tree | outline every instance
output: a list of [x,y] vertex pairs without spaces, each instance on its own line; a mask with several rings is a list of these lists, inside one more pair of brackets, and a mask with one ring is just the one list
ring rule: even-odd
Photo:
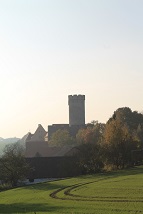
[[112,122],[110,121],[116,120],[120,121],[122,124],[126,124],[129,128],[131,131],[136,130],[137,130],[137,129],[139,125],[143,125],[143,114],[136,112],[138,111],[133,111],[128,107],[121,107],[123,108],[118,108],[114,113],[112,117],[109,119],[107,123]]
[[96,123],[91,123],[87,125],[87,128],[82,129],[81,128],[78,132],[76,136],[76,140],[78,144],[86,144],[90,143],[91,144],[95,144],[99,142],[100,142],[104,132],[105,128],[105,124],[101,123],[98,123],[96,120]]
[[73,137],[71,137],[69,133],[66,129],[62,130],[60,129],[58,130],[52,134],[51,139],[49,142],[49,145],[63,147],[61,146],[72,145],[75,143],[75,139],[74,141]]
[[135,133],[137,141],[139,142],[138,147],[138,149],[143,149],[143,125],[139,124]]
[[101,170],[103,168],[102,155],[102,150],[101,145],[100,143],[103,136],[104,131],[105,127],[105,124],[99,123],[97,122],[99,121],[93,121],[89,124],[87,124],[87,127],[79,130],[76,136],[76,139],[77,143],[79,146],[77,147],[79,151],[77,154],[78,165],[82,171],[83,174],[90,173],[94,173]]
[[0,180],[1,180],[6,183],[10,183],[12,187],[17,186],[19,180],[20,181],[21,181],[26,178],[26,176],[29,170],[29,167],[27,163],[26,162],[24,155],[24,150],[22,146],[21,146],[17,143],[13,144],[6,145],[2,156],[0,159]]
[[105,131],[104,134],[104,142],[105,154],[107,159],[107,163],[110,164],[112,164],[118,168],[123,168],[126,166],[127,166],[131,165],[132,161],[131,156],[131,151],[137,148],[137,143],[134,138],[134,136],[127,125],[120,120],[116,118],[117,119],[110,120],[106,125]]
[[101,152],[102,152],[100,144],[82,144],[78,147],[76,148],[80,151],[76,154],[76,157],[77,163],[79,167],[83,174],[93,173],[101,171],[101,170],[103,167],[102,157]]
[[117,168],[123,168],[126,166],[131,164],[131,155],[132,151],[138,149],[142,149],[143,147],[143,114],[136,112],[138,111],[132,111],[130,108],[126,107],[122,107],[124,108],[119,108],[115,111],[113,115],[108,121],[106,125],[104,136],[104,147],[106,152],[108,163],[113,163],[111,164],[116,165]]

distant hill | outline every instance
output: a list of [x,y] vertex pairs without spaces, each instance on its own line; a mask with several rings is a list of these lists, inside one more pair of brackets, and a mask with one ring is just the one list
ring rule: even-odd
[[13,138],[9,138],[3,139],[5,138],[0,137],[0,156],[2,154],[4,147],[8,144],[15,143],[19,141],[20,139],[15,137]]
[[2,142],[4,140],[1,136],[0,138],[0,142]]
[[0,137],[0,142],[9,143],[14,143],[20,140],[20,138],[15,138],[17,137],[11,138],[7,138],[5,139]]

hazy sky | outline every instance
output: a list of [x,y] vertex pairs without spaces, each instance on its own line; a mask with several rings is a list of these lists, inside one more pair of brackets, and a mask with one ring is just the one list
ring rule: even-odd
[[143,111],[143,0],[0,0],[0,101],[0,137],[21,137],[29,131],[34,132],[40,122],[47,131],[47,126],[54,123],[68,123],[68,95],[77,94],[85,94],[86,100],[86,123],[96,119],[100,122],[106,122],[117,108],[127,106],[134,110]]

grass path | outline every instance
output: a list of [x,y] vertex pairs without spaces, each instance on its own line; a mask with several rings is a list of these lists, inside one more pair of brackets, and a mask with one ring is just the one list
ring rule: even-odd
[[143,167],[138,167],[138,168],[110,173],[101,174],[84,176],[62,180],[33,185],[6,191],[0,193],[0,213],[3,214],[7,213],[16,214],[21,213],[21,214],[25,213],[32,214],[30,213],[43,214],[49,213],[56,214],[60,213],[79,214],[86,214],[84,213],[93,214],[113,214],[117,213],[122,214],[132,214],[143,213]]

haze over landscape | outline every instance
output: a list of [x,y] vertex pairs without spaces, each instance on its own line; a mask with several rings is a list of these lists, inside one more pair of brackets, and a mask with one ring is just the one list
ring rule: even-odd
[[0,96],[1,100],[0,111],[1,115],[0,124],[0,137],[6,138],[13,137],[22,137],[29,131],[34,132],[40,122],[46,130],[48,125],[55,123],[68,123],[68,94],[85,94],[86,116],[86,122],[93,120],[97,120],[101,122],[106,122],[116,109],[120,107],[127,106],[134,110],[142,111],[143,109],[143,36],[143,15],[142,11],[143,5],[143,1],[139,0],[74,0],[70,1],[64,0],[13,0],[0,0],[0,41],[1,45],[0,50]]

